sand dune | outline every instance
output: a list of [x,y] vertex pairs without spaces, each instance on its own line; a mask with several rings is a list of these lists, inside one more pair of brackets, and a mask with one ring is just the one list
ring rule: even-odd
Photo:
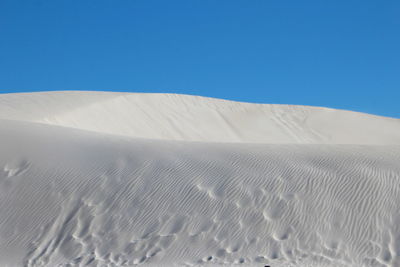
[[190,141],[249,143],[260,143],[333,144],[400,144],[400,120],[354,112],[305,106],[249,104],[195,96],[168,94],[142,94],[99,92],[69,92],[56,92],[9,94],[0,95],[0,119],[4,119],[36,122],[104,133],[139,138]]
[[0,95],[0,266],[304,266],[400,266],[400,120],[353,112],[301,106],[247,104],[199,97],[175,95],[78,92],[41,93]]

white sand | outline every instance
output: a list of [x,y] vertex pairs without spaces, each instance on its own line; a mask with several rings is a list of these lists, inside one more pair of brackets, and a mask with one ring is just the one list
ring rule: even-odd
[[279,105],[260,105],[181,95],[83,92],[54,92],[50,93],[8,94],[0,95],[0,266],[280,266],[372,266],[400,266],[400,120],[353,112],[314,107]]

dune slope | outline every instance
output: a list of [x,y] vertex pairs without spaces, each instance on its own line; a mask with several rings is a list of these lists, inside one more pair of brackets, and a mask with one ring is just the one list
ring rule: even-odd
[[138,138],[190,141],[250,143],[265,143],[328,144],[400,144],[400,120],[347,111],[305,106],[281,105],[268,105],[244,103],[195,96],[168,94],[146,94],[95,92],[55,92],[8,94],[0,95],[0,119],[29,121],[74,128],[116,135],[120,135]]
[[[168,95],[142,95],[68,92],[63,93],[0,95],[0,266],[283,266],[400,266],[400,154],[398,120],[351,112],[304,107],[257,105],[186,96]],[[276,109],[292,122],[284,125],[275,121]],[[352,125],[351,129],[335,128],[331,125]],[[302,127],[294,128],[293,116],[300,118],[297,122]],[[196,128],[196,120],[205,119]],[[145,127],[137,134],[138,125]],[[330,121],[326,128],[322,121]],[[110,104],[117,99],[114,109]],[[224,115],[215,115],[216,109]]]

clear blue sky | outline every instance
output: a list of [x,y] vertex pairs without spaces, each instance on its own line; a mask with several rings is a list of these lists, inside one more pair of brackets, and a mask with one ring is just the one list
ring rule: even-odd
[[400,0],[379,1],[375,0],[319,1],[278,1],[256,0],[247,1],[197,0],[167,1],[137,0],[0,0],[0,92],[59,90],[102,90],[144,92],[169,92],[191,94],[252,102],[315,105],[354,110],[400,118]]

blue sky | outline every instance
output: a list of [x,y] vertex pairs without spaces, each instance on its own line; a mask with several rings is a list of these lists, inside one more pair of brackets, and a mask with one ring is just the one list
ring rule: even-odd
[[260,1],[185,0],[180,1],[128,0],[31,0],[0,0],[0,92],[59,90],[99,90],[145,92],[168,92],[201,95],[250,102],[314,105],[353,110],[400,118],[400,1],[353,1]]

